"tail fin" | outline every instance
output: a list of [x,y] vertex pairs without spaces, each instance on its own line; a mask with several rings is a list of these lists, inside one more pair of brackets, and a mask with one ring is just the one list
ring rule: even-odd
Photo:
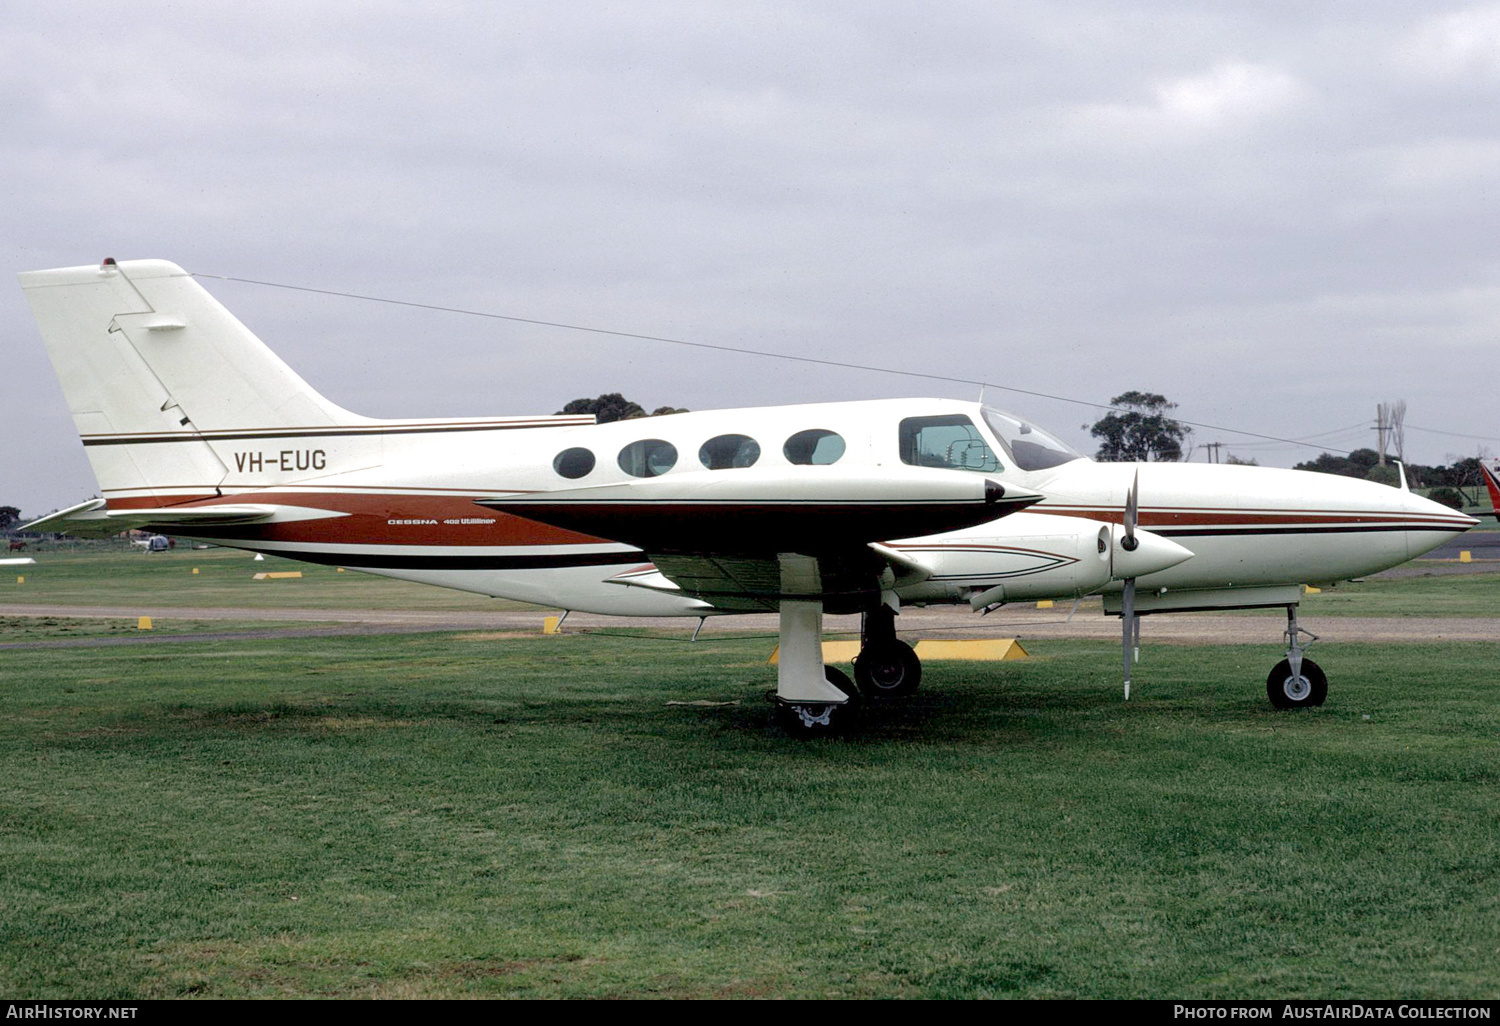
[[204,435],[242,430],[308,428],[371,423],[320,396],[180,267],[166,261],[146,260],[118,263],[108,259],[101,265],[21,273],[20,278],[104,496],[126,493],[163,499],[210,493],[229,476],[229,466]]
[[1492,513],[1500,521],[1500,461],[1496,461],[1493,466],[1488,464],[1481,460],[1479,464],[1493,507]]

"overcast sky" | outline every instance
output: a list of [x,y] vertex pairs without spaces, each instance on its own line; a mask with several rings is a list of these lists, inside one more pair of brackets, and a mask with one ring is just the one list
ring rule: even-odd
[[[1372,444],[1376,402],[1406,399],[1408,458],[1430,464],[1500,446],[1500,4],[1296,2],[672,3],[132,3],[11,4],[0,24],[0,251],[10,272],[139,257],[172,259],[189,270],[975,379],[1080,400],[1076,405],[992,390],[985,394],[1092,452],[1086,428],[1110,397],[1132,388],[1166,394],[1197,427],[1192,440],[1283,467],[1321,451],[1236,436],[1229,429],[1314,441],[1336,451]],[[552,413],[571,399],[616,390],[643,404],[705,408],[909,395],[978,396],[978,389],[871,372],[828,369],[205,279],[205,285],[317,388],[339,404],[372,417]],[[1,502],[38,514],[97,492],[19,287],[0,287]]]

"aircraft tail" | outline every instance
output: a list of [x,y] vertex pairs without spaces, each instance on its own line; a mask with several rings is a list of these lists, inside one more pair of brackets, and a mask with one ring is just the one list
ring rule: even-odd
[[19,276],[105,498],[132,496],[170,502],[211,493],[229,477],[233,456],[213,441],[245,431],[265,432],[373,423],[333,404],[315,391],[181,268],[161,260],[106,261],[101,265],[26,272]]
[[1500,460],[1491,465],[1480,459],[1479,464],[1493,508],[1492,513],[1500,521]]

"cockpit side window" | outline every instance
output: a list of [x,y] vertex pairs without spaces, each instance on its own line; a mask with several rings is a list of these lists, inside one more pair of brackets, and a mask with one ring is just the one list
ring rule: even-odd
[[902,462],[913,466],[936,467],[986,473],[999,472],[1002,468],[996,455],[967,415],[947,415],[904,419],[899,424],[899,451]]

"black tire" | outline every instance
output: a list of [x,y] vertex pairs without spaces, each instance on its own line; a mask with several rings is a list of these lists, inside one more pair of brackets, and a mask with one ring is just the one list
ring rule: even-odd
[[825,676],[828,682],[849,696],[849,700],[843,703],[787,702],[777,698],[775,708],[775,720],[789,735],[805,739],[836,736],[850,731],[858,721],[860,703],[858,690],[848,676],[833,666],[825,666]]
[[1315,662],[1304,657],[1301,664],[1301,674],[1299,678],[1293,677],[1289,660],[1283,660],[1276,665],[1268,676],[1266,684],[1268,697],[1272,705],[1278,709],[1312,708],[1323,705],[1327,696],[1327,677]]
[[854,660],[855,681],[861,693],[867,697],[893,698],[914,694],[920,685],[922,673],[921,662],[911,646],[899,640],[893,639],[885,642],[867,645]]

